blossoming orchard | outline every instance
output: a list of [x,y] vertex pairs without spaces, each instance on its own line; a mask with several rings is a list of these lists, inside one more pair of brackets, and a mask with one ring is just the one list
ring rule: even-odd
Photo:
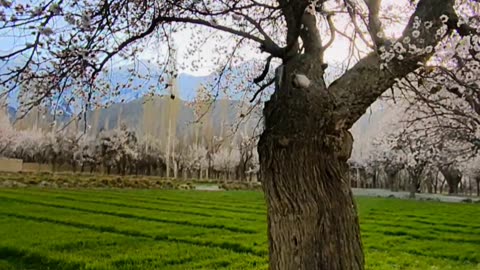
[[269,269],[308,269],[353,270],[366,268],[356,204],[350,188],[379,188],[408,191],[412,197],[419,193],[478,195],[480,182],[478,151],[480,147],[480,3],[475,0],[241,0],[237,1],[203,0],[82,0],[18,1],[0,0],[0,98],[2,105],[0,116],[0,155],[51,166],[53,172],[66,164],[72,171],[92,174],[151,175],[180,179],[213,179],[261,182],[267,207]]

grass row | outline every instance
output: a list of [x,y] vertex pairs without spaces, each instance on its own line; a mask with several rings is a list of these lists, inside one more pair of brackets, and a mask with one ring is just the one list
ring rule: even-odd
[[158,269],[189,269],[184,264],[207,264],[219,258],[237,258],[231,262],[233,263],[237,260],[246,263],[264,264],[266,259],[246,253],[240,253],[225,249],[212,246],[207,247],[178,242],[162,241],[145,237],[86,229],[82,227],[65,226],[60,224],[53,225],[49,223],[13,218],[6,219],[3,215],[0,219],[0,226],[8,233],[8,237],[0,241],[0,260],[9,265],[13,269]]
[[109,204],[102,204],[87,202],[82,202],[59,199],[49,200],[41,200],[37,198],[31,199],[25,199],[17,196],[5,195],[0,193],[0,201],[6,201],[15,202],[23,204],[29,204],[35,206],[41,206],[60,209],[66,209],[81,212],[105,215],[126,218],[131,218],[140,220],[153,221],[169,224],[196,227],[227,230],[231,232],[248,233],[256,233],[255,228],[248,228],[253,227],[251,223],[244,222],[239,224],[239,222],[231,223],[219,218],[192,217],[192,215],[180,213],[177,214],[169,212],[164,213],[160,211],[136,208],[130,209],[125,209],[121,207]]
[[[46,193],[41,190],[29,189],[25,189],[19,192],[27,195],[41,195],[53,198],[61,198],[75,200],[96,200],[97,202],[104,203],[112,202],[130,206],[141,205],[145,205],[161,210],[180,213],[186,211],[190,213],[207,213],[210,215],[222,216],[228,218],[236,218],[250,220],[258,218],[264,219],[266,214],[264,206],[260,211],[253,211],[245,208],[240,205],[233,207],[218,206],[213,203],[199,202],[190,198],[172,200],[168,198],[160,197],[143,197],[128,193],[118,193],[114,190],[103,191],[89,191],[53,190],[48,193]],[[18,193],[19,191],[9,191]],[[3,191],[8,192],[8,190]]]

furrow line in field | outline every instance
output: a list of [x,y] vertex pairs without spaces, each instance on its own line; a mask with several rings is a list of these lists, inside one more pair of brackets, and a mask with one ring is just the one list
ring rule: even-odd
[[16,218],[38,222],[43,222],[72,227],[91,230],[100,232],[104,232],[127,236],[152,239],[157,241],[161,241],[178,243],[189,244],[201,247],[210,248],[218,248],[223,249],[237,253],[247,253],[256,256],[262,257],[267,255],[268,252],[255,250],[237,243],[224,242],[201,241],[194,239],[180,238],[176,238],[165,235],[151,235],[137,231],[129,230],[122,230],[111,226],[95,225],[69,221],[63,221],[44,217],[25,215],[13,213],[0,212],[0,216],[4,216],[12,218]]
[[[163,208],[146,206],[135,205],[117,202],[105,201],[99,200],[95,200],[79,198],[69,196],[57,195],[51,196],[51,194],[29,193],[28,192],[28,196],[32,195],[37,197],[41,196],[51,198],[71,201],[78,202],[85,202],[106,205],[122,207],[127,208],[149,210],[157,211],[161,212],[176,213],[199,216],[217,218],[234,219],[238,219],[243,221],[247,221],[258,222],[258,219],[252,218],[247,218],[233,215],[229,216],[218,214],[213,213],[213,214],[191,211],[181,210],[172,210]],[[20,195],[21,196],[26,193],[6,192],[10,194]],[[4,190],[0,191],[0,192],[4,192]]]
[[12,263],[14,265],[18,265],[20,261],[24,266],[33,267],[27,269],[52,269],[73,270],[82,269],[84,266],[84,264],[79,262],[72,262],[58,259],[54,259],[47,256],[41,254],[12,247],[4,246],[0,246],[0,258]]
[[[2,248],[0,245],[0,258],[6,261],[20,269],[19,263],[29,268],[26,269],[54,269],[71,270],[82,269],[85,267],[85,263],[79,262],[74,262],[58,259],[54,259],[45,254],[41,254],[34,252],[6,246]],[[145,258],[141,259],[125,258],[115,260],[109,263],[117,268],[121,268],[126,266],[133,266],[137,264],[148,263],[152,263],[156,262],[158,265],[167,266],[181,265],[194,262],[200,262],[202,261],[197,261],[195,256],[188,256],[184,257],[180,257],[163,260],[159,260],[156,258]]]
[[253,234],[257,233],[257,231],[253,230],[235,227],[225,225],[221,224],[208,224],[196,223],[185,220],[175,220],[165,219],[136,215],[128,213],[122,213],[110,211],[89,209],[71,206],[61,205],[49,203],[34,201],[25,200],[16,198],[12,198],[4,197],[0,196],[0,199],[18,202],[20,203],[50,207],[65,209],[83,212],[89,213],[106,215],[143,220],[157,222],[189,226],[198,228],[213,229],[217,229],[226,230],[231,232]]
[[[153,263],[158,262],[158,260],[154,258],[133,259],[131,258],[124,258],[122,259],[118,259],[112,262],[111,265],[115,266],[117,268],[124,269],[126,265],[127,266],[129,267],[133,267],[138,264],[142,265],[144,263]],[[184,264],[196,262],[196,258],[193,256],[189,256],[185,257],[179,257],[160,261],[161,265],[164,266],[185,265]],[[160,265],[156,265],[157,267]]]
[[213,198],[208,200],[198,195],[203,191],[193,191],[195,190],[186,191],[190,196],[185,196],[177,190],[159,190],[160,194],[153,194],[145,193],[140,191],[133,194],[133,192],[119,189],[64,189],[60,190],[54,189],[30,189],[38,192],[59,193],[65,194],[65,192],[87,195],[99,196],[103,196],[106,194],[116,198],[135,197],[135,198],[156,199],[162,198],[168,200],[174,199],[175,201],[179,201],[197,204],[210,205],[214,205],[218,203],[224,204],[226,207],[246,209],[255,211],[258,210],[265,210],[265,204],[261,201],[253,203],[249,201],[244,201],[242,200],[238,201],[224,200],[224,198]]
[[148,199],[143,199],[147,197],[142,197],[142,199],[137,199],[135,200],[146,202],[168,202],[175,205],[180,205],[189,207],[193,207],[201,209],[218,210],[222,211],[226,211],[245,214],[253,214],[263,216],[267,214],[266,210],[262,211],[255,211],[247,210],[238,205],[238,208],[233,207],[229,207],[215,206],[215,204],[208,204],[200,203],[193,201],[189,201],[173,199],[169,199],[158,197],[157,198],[153,197],[149,197]]
[[59,198],[67,200],[75,201],[80,202],[87,202],[121,207],[137,209],[154,210],[154,211],[174,213],[179,213],[198,216],[217,218],[234,219],[232,218],[238,219],[244,221],[258,222],[258,219],[241,217],[235,216],[234,215],[230,216],[215,214],[202,213],[198,212],[181,210],[171,210],[162,208],[145,206],[133,205],[122,203],[106,201],[93,200],[79,199],[75,198],[67,197],[56,196],[55,198]]
[[403,228],[405,229],[419,231],[419,230],[426,231],[432,231],[442,233],[447,233],[469,235],[475,235],[480,236],[480,231],[478,232],[467,231],[463,231],[456,229],[444,228],[440,228],[433,226],[426,227],[420,228],[416,226],[411,225],[399,224],[394,224],[377,220],[373,220],[373,222],[370,218],[369,221],[361,221],[360,224],[361,226],[365,224],[365,225],[380,226],[395,228]]
[[[205,192],[201,191],[191,190],[184,191],[174,190],[166,190],[168,192],[162,193],[162,197],[167,199],[172,198],[184,200],[189,200],[194,201],[199,203],[203,203],[210,204],[212,200],[220,202],[231,207],[238,207],[250,209],[259,210],[265,209],[265,203],[263,197],[260,197],[258,201],[246,200],[241,198],[218,196],[220,197],[214,196],[220,194],[226,194],[225,192],[213,193],[209,193],[208,192],[209,196],[202,196]],[[135,194],[146,198],[151,197],[157,197],[159,194],[153,194],[149,192],[143,192],[141,191]],[[121,194],[121,195],[130,193],[131,192],[120,189],[113,189],[108,191],[112,194]],[[195,196],[191,196],[191,193],[195,193]]]
[[417,240],[437,241],[444,242],[448,242],[463,243],[463,244],[467,243],[471,244],[480,245],[480,240],[474,239],[460,239],[441,237],[429,236],[412,233],[404,231],[394,231],[386,230],[382,231],[376,230],[368,230],[364,229],[363,232],[380,233],[387,236],[391,236],[406,237]]
[[463,228],[480,229],[480,226],[476,225],[470,225],[459,223],[445,222],[437,219],[436,221],[429,221],[438,217],[433,216],[429,217],[425,216],[413,215],[409,214],[405,215],[392,214],[391,212],[377,211],[371,211],[370,213],[363,216],[362,220],[367,220],[370,218],[374,219],[379,216],[384,216],[386,220],[389,217],[394,217],[398,219],[406,220],[433,226],[440,225],[457,228],[459,227]]
[[244,214],[253,215],[257,215],[262,217],[266,217],[266,211],[264,207],[261,211],[248,210],[244,208],[239,205],[238,208],[234,207],[230,207],[216,206],[216,204],[206,204],[201,202],[197,202],[192,200],[168,199],[158,197],[144,196],[140,196],[126,193],[114,193],[108,190],[107,193],[98,193],[98,194],[79,191],[71,191],[61,190],[57,191],[53,190],[48,190],[48,193],[41,191],[43,193],[49,194],[54,193],[58,193],[63,194],[67,193],[73,196],[80,196],[81,194],[90,195],[94,194],[97,198],[124,199],[140,202],[153,204],[157,204],[160,202],[163,204],[167,204],[175,206],[182,206],[190,208],[202,209],[207,210],[216,210]]
[[[480,263],[480,260],[476,258],[472,257],[463,257],[458,255],[440,254],[433,254],[420,251],[416,250],[398,250],[398,252],[402,253],[406,253],[411,255],[429,258],[442,259],[451,261],[456,262],[472,264],[474,265]],[[373,251],[379,251],[388,253],[392,252],[392,250],[384,248],[385,247],[376,246],[373,246],[366,248]]]
[[[179,198],[182,196],[176,196],[173,198],[169,195],[162,193],[161,195],[157,194],[145,194],[140,192],[133,194],[130,192],[119,190],[106,190],[102,193],[95,191],[76,190],[72,192],[81,193],[90,195],[93,194],[103,196],[106,194],[114,198],[138,198],[149,201],[153,200],[157,201],[158,200],[179,203],[177,202],[195,205],[201,205],[207,207],[213,206],[214,207],[222,207],[223,210],[247,213],[250,214],[252,213],[265,214],[265,206],[251,207],[248,203],[244,204],[240,203],[234,204],[236,205],[225,203],[222,199],[214,200],[206,200],[198,199],[195,195],[197,191],[189,191],[193,195],[187,197]],[[226,206],[216,206],[219,204],[223,204]],[[64,194],[63,189],[61,192]]]

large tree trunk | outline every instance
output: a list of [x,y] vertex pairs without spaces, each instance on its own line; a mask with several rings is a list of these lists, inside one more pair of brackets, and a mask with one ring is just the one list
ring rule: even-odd
[[433,192],[433,187],[434,181],[433,172],[431,171],[429,171],[426,176],[424,182],[425,182],[426,190],[427,188],[427,193],[432,194]]
[[[350,133],[330,121],[334,119],[329,113],[333,104],[325,96],[325,86],[319,64],[301,57],[290,60],[283,68],[282,84],[277,84],[275,93],[267,103],[264,110],[265,122],[265,130],[261,137],[258,150],[260,155],[261,177],[268,207],[268,233],[270,245],[270,270],[300,270],[304,269],[329,270],[350,270],[363,269],[364,261],[357,212],[346,174],[347,168],[346,161],[350,156],[353,139]],[[313,84],[308,90],[292,86],[291,79],[298,72],[307,75]]]
[[399,181],[398,176],[399,172],[403,169],[403,165],[393,164],[387,164],[387,166],[385,166],[385,172],[387,176],[387,188],[388,188],[392,191],[398,191],[399,185]]
[[262,170],[262,180],[268,204],[268,222],[270,246],[270,266],[272,270],[279,269],[283,270],[292,269],[321,269],[330,270],[363,269],[363,258],[357,214],[355,205],[342,164],[334,156],[327,154],[329,150],[322,147],[321,138],[312,138],[291,143],[287,148],[279,149],[276,141],[268,136],[264,136],[262,140],[261,152],[263,157],[262,164],[266,169]]
[[460,171],[452,166],[448,166],[448,167],[443,168],[440,170],[446,181],[447,181],[449,189],[449,194],[457,194],[458,192],[458,187],[461,181],[462,177],[462,175]]
[[373,169],[372,182],[372,187],[373,189],[377,188],[377,179],[378,181],[377,177],[378,177],[377,173],[377,169],[375,168]]
[[409,170],[409,179],[410,177],[409,189],[410,195],[409,193],[409,198],[415,198],[415,194],[419,191],[419,187],[421,182],[421,176],[423,171],[423,167],[420,166]]
[[480,197],[480,177],[476,177],[476,185],[477,197]]
[[387,173],[387,188],[388,188],[392,191],[397,191],[396,188],[396,180],[397,172],[393,173]]
[[411,182],[409,188],[409,198],[413,198],[412,199],[416,197],[415,195],[417,190],[417,186],[416,181],[418,181],[413,178],[411,178]]

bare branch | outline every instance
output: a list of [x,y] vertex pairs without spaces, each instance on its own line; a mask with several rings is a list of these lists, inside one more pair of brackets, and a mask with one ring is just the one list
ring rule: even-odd
[[251,102],[255,101],[255,100],[260,93],[264,91],[264,90],[275,82],[275,78],[272,79],[266,83],[261,86],[260,87],[255,93],[251,100],[249,101]]

